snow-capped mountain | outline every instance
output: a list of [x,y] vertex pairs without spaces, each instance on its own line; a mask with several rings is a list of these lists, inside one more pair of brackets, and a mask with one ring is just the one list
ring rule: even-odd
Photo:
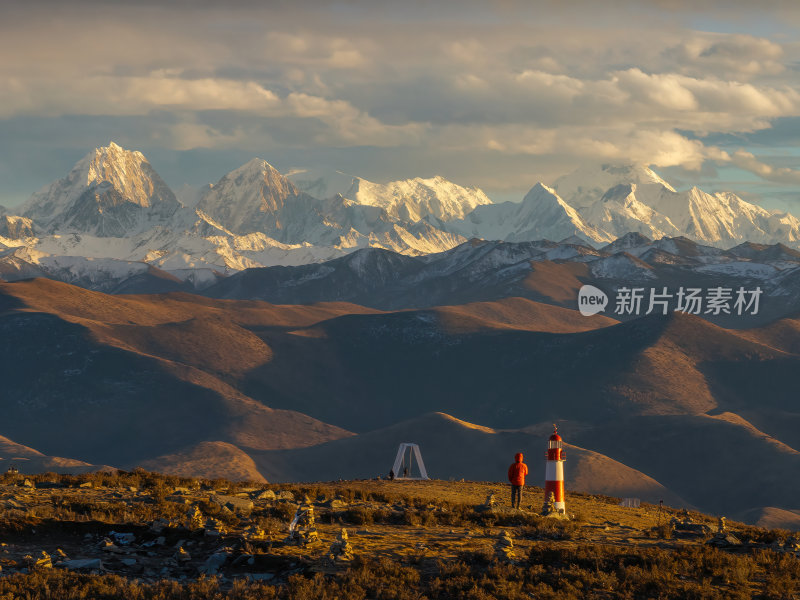
[[[770,212],[731,193],[708,194],[696,188],[679,192],[647,167],[632,165],[584,167],[557,180],[554,188],[538,182],[520,202],[493,203],[480,189],[460,186],[441,177],[411,179],[380,184],[331,169],[296,170],[286,177],[263,159],[254,159],[223,176],[217,183],[199,187],[183,186],[176,197],[141,153],[126,150],[113,143],[90,152],[63,178],[33,195],[17,214],[0,213],[0,248],[9,278],[36,271],[73,281],[72,271],[80,270],[80,280],[97,287],[101,279],[130,276],[129,270],[154,268],[174,274],[175,281],[206,285],[227,274],[257,266],[318,264],[364,248],[380,248],[414,256],[440,253],[459,246],[469,238],[515,242],[538,241],[547,260],[592,262],[599,254],[588,246],[602,247],[605,255],[622,251],[649,264],[696,265],[716,261],[723,250],[748,243],[800,248],[800,221],[787,213]],[[704,249],[698,257],[676,255],[675,244],[691,244]],[[614,269],[631,261],[624,258],[606,263]],[[122,261],[109,266],[103,260]]]
[[766,244],[785,243],[796,246],[800,241],[800,220],[787,213],[771,212],[757,205],[747,202],[730,192],[707,193],[695,187],[680,193],[650,169],[642,165],[604,165],[583,167],[558,179],[553,186],[566,203],[576,208],[587,222],[614,238],[621,236],[631,230],[653,238],[685,236],[696,241],[726,248],[747,241]]
[[[75,166],[67,176],[37,193],[22,207],[25,216],[3,215],[0,219],[0,248],[26,247],[37,251],[28,257],[32,265],[43,266],[44,257],[83,257],[91,259],[86,268],[99,268],[99,259],[144,263],[172,271],[198,269],[226,272],[267,265],[295,265],[319,262],[335,258],[359,248],[378,247],[411,254],[438,252],[462,243],[465,239],[423,220],[402,220],[374,202],[361,203],[340,195],[319,199],[302,191],[265,161],[256,158],[222,177],[216,184],[198,188],[185,187],[180,190],[181,203],[139,152],[129,152],[113,143],[90,153]],[[437,182],[443,192],[461,188],[443,180]],[[209,277],[180,277],[193,281],[209,281]],[[430,203],[429,196],[421,204]]]
[[39,228],[49,233],[60,232],[86,233],[101,237],[123,237],[145,231],[157,225],[165,225],[180,207],[174,194],[141,153],[128,151],[111,142],[109,146],[96,149],[79,161],[68,175],[33,195],[22,209],[22,215],[33,220]]
[[383,184],[376,184],[360,178],[354,178],[351,188],[343,195],[362,205],[379,206],[391,216],[405,221],[416,222],[430,216],[443,221],[462,219],[478,206],[491,204],[491,201],[481,189],[462,187],[439,176],[427,179],[417,178]]
[[283,244],[309,244],[313,246],[346,249],[365,247],[381,247],[406,253],[425,253],[449,248],[463,241],[458,235],[439,230],[418,218],[402,218],[388,205],[382,205],[373,194],[364,201],[348,199],[338,194],[332,197],[319,199],[301,191],[290,181],[265,161],[256,159],[223,177],[198,203],[197,208],[227,230],[238,235],[261,233]]
[[257,232],[273,235],[279,231],[284,238],[286,233],[295,224],[286,221],[283,217],[285,211],[295,211],[298,217],[305,217],[309,210],[313,210],[313,197],[299,191],[291,182],[265,161],[260,159],[254,159],[222,177],[202,198],[197,204],[197,208],[230,231],[236,234],[247,234]]
[[4,214],[0,216],[0,238],[6,238],[9,240],[18,240],[26,238],[30,238],[34,236],[34,228],[32,220],[24,217]]
[[553,185],[554,190],[568,203],[577,209],[582,209],[589,206],[602,199],[609,190],[618,186],[635,184],[638,192],[637,196],[640,201],[650,205],[652,198],[659,198],[664,191],[675,192],[674,188],[648,167],[640,164],[604,164],[602,165],[584,165],[572,172],[557,179]]
[[492,204],[491,199],[479,188],[460,186],[440,176],[402,180],[381,184],[331,169],[294,170],[286,176],[301,190],[318,198],[330,198],[339,195],[360,205],[381,207],[390,217],[409,222],[415,222],[431,217],[435,220],[446,221],[462,218],[478,206]]
[[298,169],[293,169],[285,175],[298,189],[316,198],[325,199],[339,195],[346,196],[357,177],[332,168],[320,167],[322,168]]
[[757,205],[744,201],[733,193],[719,192],[712,195],[694,187],[688,191],[679,193],[666,192],[659,198],[653,198],[651,206],[659,213],[669,218],[683,234],[695,240],[723,247],[730,247],[746,241],[770,244],[781,242],[796,245],[800,240],[800,220],[787,213],[773,213]]
[[591,204],[581,209],[580,214],[586,221],[613,238],[618,238],[629,232],[635,232],[653,238],[681,235],[681,230],[672,223],[669,218],[661,214],[646,204],[638,200],[636,193],[639,185],[635,183],[626,183],[617,185],[607,190],[603,196]]
[[538,182],[526,195],[521,203],[508,202],[479,206],[464,218],[446,224],[447,228],[466,237],[476,237],[489,240],[526,241],[546,239],[559,240],[573,236],[594,243],[611,242],[614,237],[594,227],[585,221],[577,211],[563,200],[554,190]]

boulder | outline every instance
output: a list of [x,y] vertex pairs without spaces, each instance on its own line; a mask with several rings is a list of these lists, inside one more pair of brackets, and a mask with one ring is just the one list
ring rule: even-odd
[[210,502],[215,503],[234,512],[241,513],[249,513],[254,507],[253,501],[248,498],[242,498],[234,496],[214,494],[209,499]]
[[211,555],[201,567],[199,568],[200,574],[215,575],[228,559],[230,555],[228,551],[222,551]]
[[56,565],[58,567],[70,570],[104,570],[104,566],[100,558],[86,558],[84,559],[74,559],[61,562]]
[[256,493],[252,496],[254,500],[275,501],[277,497],[274,491],[270,489],[268,489]]

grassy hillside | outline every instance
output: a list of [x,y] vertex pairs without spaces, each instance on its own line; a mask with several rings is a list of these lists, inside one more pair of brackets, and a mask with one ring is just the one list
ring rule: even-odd
[[[638,598],[755,598],[789,600],[800,591],[799,547],[789,531],[768,530],[728,521],[724,537],[714,535],[717,519],[645,503],[639,508],[622,508],[616,498],[569,493],[566,498],[569,521],[539,516],[542,488],[526,488],[521,511],[506,508],[507,486],[475,482],[347,481],[298,485],[235,484],[222,480],[179,479],[142,472],[74,477],[47,474],[30,477],[26,488],[20,476],[0,477],[0,500],[7,505],[0,526],[4,541],[0,593],[3,597],[187,599],[424,598],[604,598],[615,599]],[[314,508],[316,541],[298,544],[288,538],[288,525],[300,506]],[[349,553],[331,554],[344,527],[348,533]],[[689,525],[670,526],[673,520],[690,523],[697,533],[688,530]],[[484,505],[490,493],[498,502],[493,508]]]

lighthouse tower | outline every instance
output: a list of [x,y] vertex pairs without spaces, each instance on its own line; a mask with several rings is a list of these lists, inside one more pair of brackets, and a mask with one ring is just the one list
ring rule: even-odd
[[556,425],[554,424],[554,432],[549,439],[549,446],[546,453],[545,507],[551,498],[551,493],[554,501],[554,508],[556,512],[565,512],[564,489],[564,477],[563,464],[565,460],[565,456],[562,448],[562,438],[558,434]]

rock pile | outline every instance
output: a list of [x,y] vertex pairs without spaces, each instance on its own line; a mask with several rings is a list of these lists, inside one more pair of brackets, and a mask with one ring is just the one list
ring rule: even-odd
[[513,541],[510,535],[507,531],[503,531],[498,537],[494,547],[495,556],[497,560],[506,562],[514,560]]
[[685,514],[683,521],[674,516],[670,521],[670,525],[672,529],[672,533],[674,537],[699,537],[707,535],[711,532],[711,528],[704,524],[700,523],[695,523],[689,515]]
[[331,544],[330,548],[329,557],[335,562],[344,562],[352,560],[352,546],[349,541],[348,535],[346,529],[342,528],[335,541]]
[[545,499],[542,510],[542,515],[547,516],[553,514],[557,512],[555,505],[555,496],[553,492],[550,493]]
[[305,501],[299,506],[289,527],[289,534],[285,541],[288,543],[294,543],[303,546],[313,544],[319,541],[318,535],[315,523],[314,508],[310,501]]
[[194,505],[187,513],[188,520],[190,529],[194,530],[203,528],[204,523],[205,521],[204,516],[200,509],[197,505]]

